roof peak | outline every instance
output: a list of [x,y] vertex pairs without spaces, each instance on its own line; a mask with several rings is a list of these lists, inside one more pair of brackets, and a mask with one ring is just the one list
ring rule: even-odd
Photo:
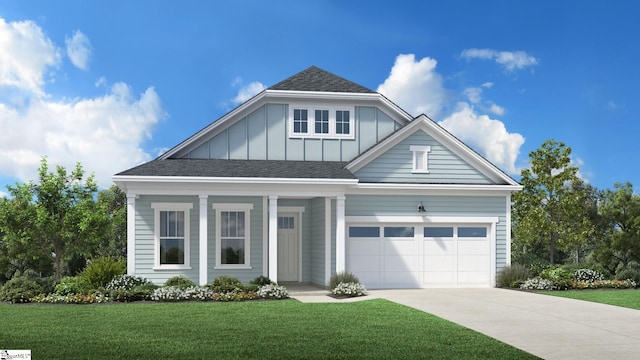
[[270,90],[306,91],[323,92],[363,93],[376,93],[374,91],[351,81],[343,78],[320,68],[314,65],[268,88]]

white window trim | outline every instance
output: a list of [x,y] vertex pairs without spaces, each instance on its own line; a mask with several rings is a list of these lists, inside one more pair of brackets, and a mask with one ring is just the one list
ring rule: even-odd
[[[412,166],[412,173],[429,173],[428,160],[428,155],[431,150],[431,146],[420,146],[412,145],[409,150],[413,153]],[[421,167],[418,166],[418,158],[419,154],[423,154]]]
[[[250,260],[251,256],[250,245],[251,241],[250,232],[251,222],[250,215],[253,208],[253,204],[243,203],[215,203],[211,205],[215,211],[215,258],[216,260],[214,269],[251,269]],[[245,264],[221,264],[221,214],[223,211],[241,211],[245,212]]]
[[[190,212],[193,208],[193,203],[151,203],[151,207],[154,211],[154,270],[175,270],[179,269],[186,270],[191,269],[190,262],[190,244],[191,240],[190,235]],[[185,263],[181,265],[173,264],[160,264],[160,211],[184,211],[185,215],[184,233],[185,243]]]
[[[355,107],[344,106],[326,105],[326,106],[315,104],[293,103],[295,104],[289,104],[288,124],[289,130],[289,138],[315,138],[319,139],[328,138],[351,139],[355,139]],[[329,133],[315,133],[315,110],[329,110]],[[299,109],[307,110],[307,133],[298,133],[294,132],[294,110]],[[349,111],[349,134],[336,134],[336,111]]]

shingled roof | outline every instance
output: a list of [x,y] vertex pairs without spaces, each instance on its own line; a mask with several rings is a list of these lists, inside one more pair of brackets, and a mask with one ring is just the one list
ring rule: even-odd
[[196,159],[167,159],[165,160],[154,160],[117,174],[116,176],[156,176],[207,177],[272,178],[324,179],[357,179],[352,173],[344,168],[346,162],[310,161],[257,160]]
[[319,68],[314,65],[304,70],[270,87],[270,90],[308,91],[327,92],[358,93],[376,93],[372,90]]

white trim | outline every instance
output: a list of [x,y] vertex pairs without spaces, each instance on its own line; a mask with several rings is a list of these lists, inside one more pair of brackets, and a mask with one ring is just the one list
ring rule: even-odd
[[266,178],[244,177],[210,177],[188,176],[145,176],[123,175],[116,175],[111,178],[115,183],[128,182],[172,183],[196,183],[217,184],[221,183],[244,184],[283,184],[287,185],[298,184],[325,185],[346,185],[355,184],[359,181],[356,179],[323,179],[301,178]]
[[436,216],[421,216],[413,215],[411,216],[346,216],[345,221],[350,224],[371,223],[403,223],[407,224],[424,223],[468,223],[499,224],[499,217],[472,217],[456,216],[452,217]]
[[511,194],[506,195],[506,231],[505,229],[506,235],[506,252],[505,265],[510,265],[511,263],[511,206]]
[[346,244],[345,240],[346,236],[345,215],[345,196],[343,195],[341,196],[337,196],[336,201],[336,273],[344,272],[346,269]]
[[198,263],[199,271],[199,285],[206,285],[208,282],[208,209],[207,205],[208,199],[208,195],[199,195],[199,265]]
[[489,228],[490,234],[490,255],[489,270],[490,268],[489,283],[490,287],[496,287],[496,273],[497,257],[496,253],[497,249],[497,234],[496,223],[492,223]]
[[278,212],[300,213],[304,213],[305,211],[305,207],[303,206],[278,206]]
[[262,218],[263,224],[262,231],[263,243],[262,260],[263,264],[262,275],[269,278],[269,235],[268,237],[269,232],[268,201],[268,197],[263,195],[262,200]]
[[325,209],[324,213],[325,219],[325,227],[324,231],[325,235],[325,277],[324,275],[325,286],[328,286],[330,281],[331,276],[332,264],[332,251],[331,220],[331,200],[329,197],[325,197]]
[[135,246],[136,240],[136,200],[137,196],[134,194],[127,194],[127,275],[135,275],[136,257],[136,250]]
[[[251,226],[251,210],[253,210],[253,203],[213,203],[212,206],[215,211],[215,227],[216,231],[215,236],[216,245],[215,260],[215,265],[214,269],[251,269],[251,236],[250,232]],[[232,211],[243,212],[245,213],[244,244],[244,264],[221,264],[221,212]]]
[[[190,219],[190,212],[193,208],[193,203],[157,203],[151,203],[151,207],[154,211],[154,265],[153,270],[178,270],[191,269],[190,262],[190,241],[191,243],[190,230],[191,226]],[[185,215],[184,220],[184,264],[160,264],[160,211],[183,211]]]
[[[413,153],[412,168],[412,173],[429,173],[428,160],[428,155],[431,150],[431,146],[421,146],[411,145],[409,150]],[[421,161],[419,161],[419,155],[423,155]]]
[[277,283],[278,279],[278,265],[277,261],[278,239],[277,227],[278,205],[278,196],[270,195],[268,198],[269,202],[268,206],[269,210],[269,228],[268,239],[269,247],[268,245],[269,261],[269,276],[270,280]]

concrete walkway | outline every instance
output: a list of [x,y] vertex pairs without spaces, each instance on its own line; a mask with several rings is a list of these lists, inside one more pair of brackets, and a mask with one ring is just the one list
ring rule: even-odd
[[[589,302],[504,289],[482,288],[480,289],[424,289],[402,290],[372,290],[367,297],[355,298],[359,300],[378,298],[383,298],[433,314],[484,334],[545,359],[640,359],[640,310],[636,310]],[[304,302],[337,301],[325,295],[329,292],[316,289],[315,293],[294,293],[293,297]]]

